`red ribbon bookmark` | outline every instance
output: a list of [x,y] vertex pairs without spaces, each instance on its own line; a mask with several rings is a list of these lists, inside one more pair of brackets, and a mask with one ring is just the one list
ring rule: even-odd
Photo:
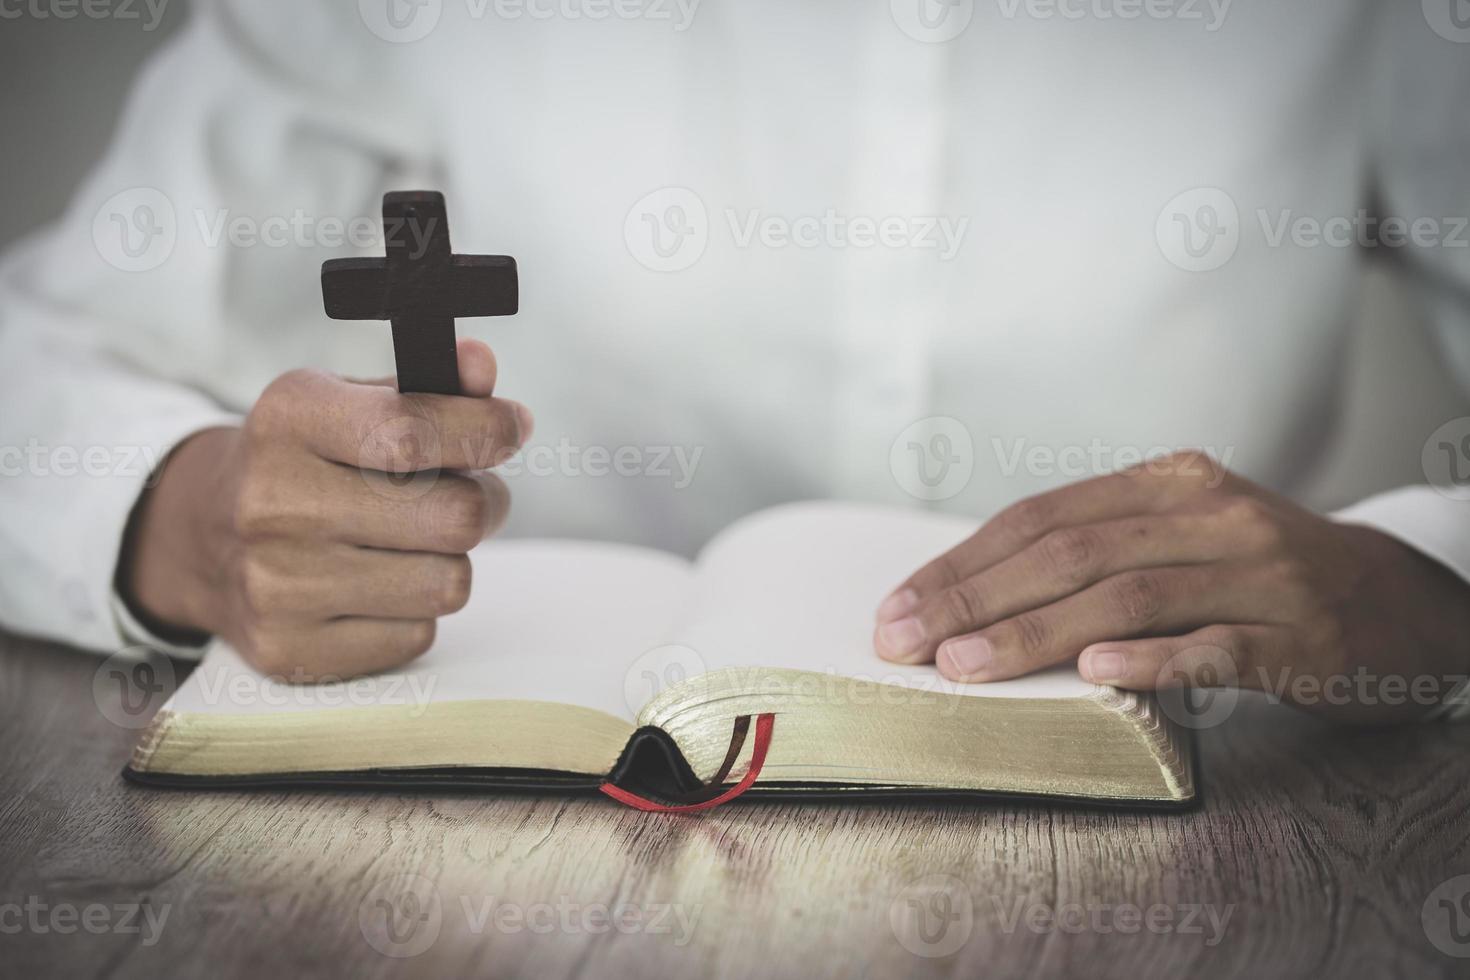
[[[713,798],[699,802],[673,805],[660,803],[627,791],[609,782],[600,785],[601,792],[626,805],[645,812],[686,813],[710,809],[738,797],[753,785],[758,777],[766,759],[773,730],[774,714],[766,713],[757,716],[755,737],[750,764],[746,773],[737,783]],[[728,772],[743,740],[748,718],[737,719],[734,743],[725,764],[712,782],[712,786],[720,782]]]

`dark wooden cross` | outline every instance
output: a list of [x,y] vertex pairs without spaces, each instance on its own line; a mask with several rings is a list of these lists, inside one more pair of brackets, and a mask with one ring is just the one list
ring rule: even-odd
[[455,332],[455,317],[512,315],[518,311],[518,277],[515,259],[507,256],[455,255],[451,251],[445,202],[442,193],[431,191],[403,191],[384,194],[382,209],[387,257],[336,259],[323,262],[321,278],[325,312],[332,318],[391,320],[399,391],[460,395]]

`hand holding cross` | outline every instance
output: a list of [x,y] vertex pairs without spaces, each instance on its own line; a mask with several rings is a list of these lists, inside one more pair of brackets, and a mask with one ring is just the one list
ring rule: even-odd
[[444,195],[433,191],[402,191],[385,194],[382,207],[386,257],[335,259],[323,263],[321,277],[325,312],[333,319],[390,319],[400,392],[460,394],[455,334],[455,317],[512,315],[518,311],[518,277],[515,259],[507,256],[455,255],[451,251]]

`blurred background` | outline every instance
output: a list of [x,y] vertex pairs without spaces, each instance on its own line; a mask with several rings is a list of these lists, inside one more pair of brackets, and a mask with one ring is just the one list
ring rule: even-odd
[[[0,20],[0,63],[5,85],[0,88],[0,156],[5,180],[0,185],[0,248],[44,226],[58,212],[107,145],[134,76],[152,52],[178,30],[190,13],[185,0],[165,0],[155,28],[145,29],[154,19],[141,2],[138,20],[18,16]],[[1377,490],[1425,480],[1419,456],[1424,439],[1443,422],[1466,414],[1467,398],[1447,376],[1413,309],[1386,274],[1372,271],[1361,285],[1352,380],[1328,460],[1312,480],[1306,502],[1323,509],[1342,505]]]

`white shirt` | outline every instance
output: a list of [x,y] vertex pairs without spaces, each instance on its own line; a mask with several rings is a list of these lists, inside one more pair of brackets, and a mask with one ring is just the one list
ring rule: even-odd
[[[154,461],[188,432],[237,419],[274,375],[307,364],[363,377],[392,371],[387,324],[328,321],[322,311],[318,269],[325,258],[382,252],[379,241],[346,241],[392,189],[444,189],[456,251],[518,257],[521,314],[459,324],[497,349],[503,394],[527,402],[538,418],[532,447],[512,471],[512,532],[614,538],[689,552],[740,514],[791,498],[838,497],[937,507],[982,517],[1015,500],[1166,448],[1207,447],[1234,470],[1289,494],[1318,459],[1343,378],[1348,311],[1366,260],[1389,256],[1433,309],[1448,361],[1470,379],[1470,249],[1454,246],[1453,216],[1470,214],[1470,40],[1411,4],[1186,0],[793,2],[789,0],[534,0],[205,3],[138,81],[112,147],[58,223],[10,254],[0,275],[0,618],[11,628],[105,650],[123,641],[110,601],[121,532]],[[1345,514],[1395,534],[1470,578],[1470,503],[1425,485],[1372,500]],[[1436,240],[1386,250],[1312,244],[1310,218],[1337,235],[1360,213],[1438,220]]]

